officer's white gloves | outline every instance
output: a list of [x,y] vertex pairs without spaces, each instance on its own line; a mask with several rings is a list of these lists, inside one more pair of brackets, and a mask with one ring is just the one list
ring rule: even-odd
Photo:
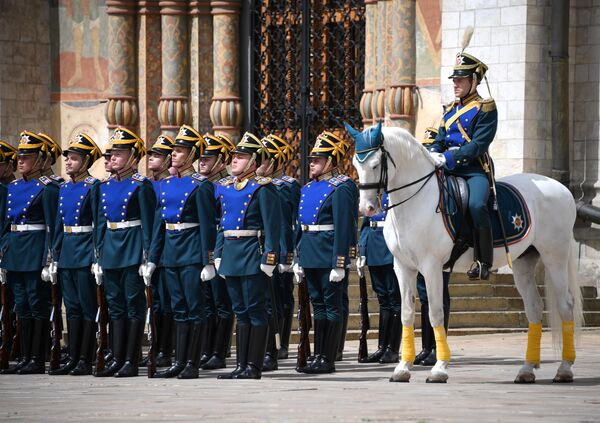
[[362,278],[365,274],[366,260],[366,256],[359,256],[356,261],[356,267],[358,275]]
[[297,285],[298,284],[302,281],[303,277],[305,276],[303,268],[298,264],[300,263],[295,263],[292,268],[294,275],[294,281]]
[[276,267],[275,265],[261,264],[260,267],[261,271],[263,271],[267,276],[272,277],[275,269]]
[[49,264],[48,268],[49,276],[49,280],[52,284],[56,284],[58,280],[57,273],[58,275],[58,262],[54,261]]
[[292,271],[292,265],[284,264],[279,264],[278,266],[278,270],[280,274],[281,274]]
[[215,258],[214,261],[214,266],[217,272],[218,272],[218,271],[220,267],[221,262],[221,258]]
[[445,165],[446,161],[446,157],[441,153],[434,152],[430,152],[430,154],[434,161],[436,169],[437,168],[439,168]]
[[50,281],[50,277],[49,266],[44,266],[41,273],[41,277],[42,281],[48,282]]
[[343,280],[345,276],[345,269],[343,268],[335,268],[331,270],[329,278],[330,282],[334,283],[339,282]]
[[144,282],[146,286],[150,286],[151,282],[151,278],[153,274],[157,267],[155,263],[149,262],[141,265],[139,271],[144,280]]
[[3,268],[0,268],[0,284],[4,284],[7,283],[7,270]]
[[202,270],[200,276],[202,281],[209,281],[213,279],[216,275],[215,265],[209,264],[209,265],[205,265]]
[[102,285],[103,277],[103,270],[99,263],[93,263],[91,267],[92,272],[94,275],[97,285]]

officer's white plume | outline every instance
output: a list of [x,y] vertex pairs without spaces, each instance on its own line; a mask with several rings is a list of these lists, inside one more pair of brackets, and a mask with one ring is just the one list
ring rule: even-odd
[[469,44],[471,40],[472,36],[474,32],[474,28],[472,26],[468,26],[465,30],[463,36],[461,47],[462,48],[461,53],[464,52],[464,51]]

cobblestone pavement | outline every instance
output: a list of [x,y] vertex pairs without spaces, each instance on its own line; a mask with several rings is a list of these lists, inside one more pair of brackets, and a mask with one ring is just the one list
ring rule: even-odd
[[[544,333],[542,343],[542,368],[537,372],[538,382],[534,385],[516,385],[512,383],[524,354],[526,334],[493,334],[449,338],[453,354],[449,383],[444,385],[425,384],[428,369],[416,365],[410,384],[388,383],[394,365],[360,365],[355,362],[357,342],[348,342],[344,362],[337,364],[338,372],[332,375],[310,376],[298,374],[293,369],[296,360],[283,360],[279,371],[267,374],[259,381],[215,380],[217,372],[202,372],[200,379],[188,381],[138,378],[126,379],[38,375],[34,376],[0,375],[0,420],[5,421],[143,421],[303,422],[363,422],[386,421],[431,422],[511,422],[532,421],[555,422],[600,422],[600,329],[582,331],[574,369],[576,382],[568,385],[553,384],[552,379],[558,365],[549,333]],[[376,346],[370,342],[371,352]]]

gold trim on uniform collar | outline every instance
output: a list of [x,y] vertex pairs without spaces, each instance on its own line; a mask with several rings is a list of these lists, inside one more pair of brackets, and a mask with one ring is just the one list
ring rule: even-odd
[[74,177],[71,177],[72,181],[76,183],[84,180],[91,175],[89,173],[86,169],[86,171],[81,173],[73,178]]
[[478,99],[479,95],[477,91],[476,91],[473,93],[468,95],[460,100],[460,104],[464,105],[462,106],[466,105],[471,102]]
[[33,180],[34,179],[38,179],[43,176],[46,176],[44,175],[43,175],[41,170],[36,170],[38,171],[31,172],[27,174],[23,174],[22,176],[25,181]]
[[315,180],[318,181],[324,180],[328,180],[339,175],[340,175],[340,173],[338,169],[336,168],[326,173],[316,177]]
[[252,179],[256,178],[256,174],[255,171],[253,171],[239,177],[235,177],[234,181],[234,188],[239,191],[240,190],[244,189],[250,179]]
[[194,166],[190,166],[180,172],[178,170],[178,177],[182,177],[189,176],[195,173],[196,173],[194,168],[192,167]]
[[212,175],[208,178],[210,182],[217,182],[222,179],[228,176],[229,176],[226,169],[224,169]]
[[129,168],[129,169],[122,173],[120,173],[116,172],[114,175],[115,179],[119,181],[126,179],[130,177],[137,172],[136,171],[136,170],[132,168]]

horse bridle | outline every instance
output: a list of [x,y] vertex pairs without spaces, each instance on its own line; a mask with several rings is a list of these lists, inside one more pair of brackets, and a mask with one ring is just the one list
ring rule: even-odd
[[413,198],[421,191],[436,172],[436,169],[416,180],[402,186],[388,190],[388,158],[396,169],[397,167],[393,159],[385,149],[382,142],[380,146],[355,152],[356,153],[366,153],[372,151],[381,150],[382,154],[380,176],[378,182],[366,183],[361,183],[357,184],[359,190],[366,190],[377,189],[377,195],[379,196],[382,189],[389,194],[412,186],[422,181],[424,181],[417,191],[409,197],[397,203],[390,205],[381,209],[385,212],[406,202]]

